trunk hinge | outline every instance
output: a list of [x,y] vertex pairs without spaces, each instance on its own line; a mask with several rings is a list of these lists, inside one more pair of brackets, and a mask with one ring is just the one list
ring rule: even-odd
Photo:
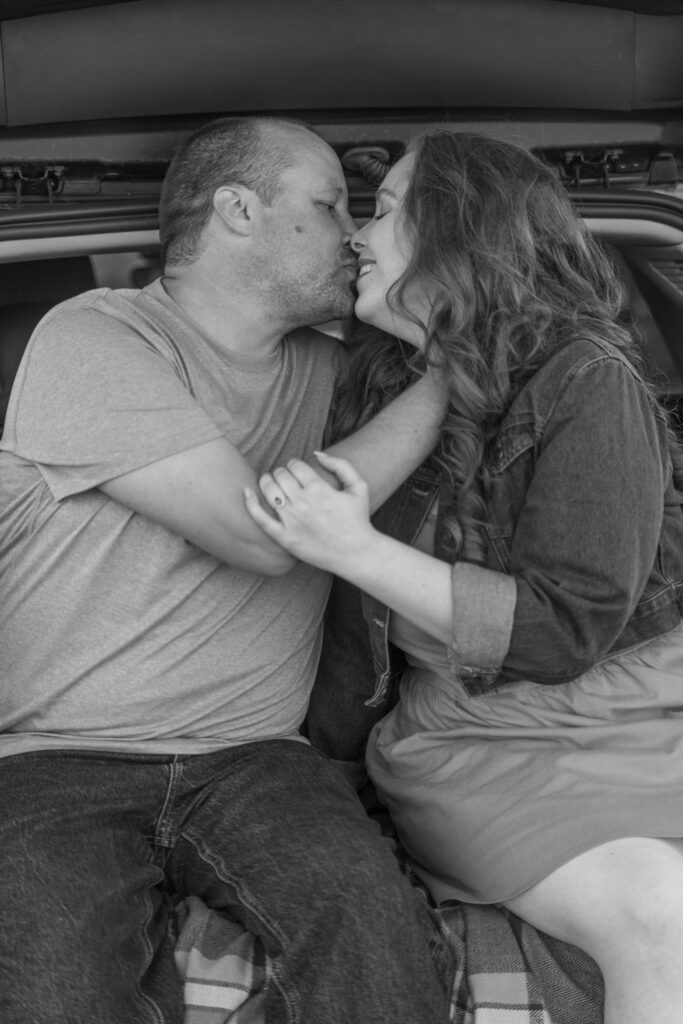
[[17,205],[21,204],[22,198],[31,196],[46,197],[49,203],[53,202],[54,197],[63,187],[65,172],[65,167],[60,165],[49,165],[36,168],[17,165],[5,165],[0,167],[0,177],[3,191],[14,191]]

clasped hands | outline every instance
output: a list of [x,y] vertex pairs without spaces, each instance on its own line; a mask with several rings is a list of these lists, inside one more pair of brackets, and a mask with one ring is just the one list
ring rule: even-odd
[[348,460],[315,451],[315,456],[322,468],[338,479],[342,489],[335,489],[304,461],[293,459],[284,467],[279,467],[259,478],[259,487],[265,501],[276,513],[273,517],[264,509],[255,493],[249,487],[244,490],[246,508],[251,516],[267,535],[300,560],[337,574],[347,568],[350,561],[363,557],[363,552],[372,546],[375,531],[369,519],[369,488]]

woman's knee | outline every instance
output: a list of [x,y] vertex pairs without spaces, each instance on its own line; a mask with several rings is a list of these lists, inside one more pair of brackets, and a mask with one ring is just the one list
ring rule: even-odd
[[654,953],[660,957],[661,946],[675,953],[679,960],[683,957],[683,857],[680,846],[669,841],[651,840],[639,850],[634,872],[623,892],[617,891],[615,920],[623,942],[632,948],[638,947],[641,956],[648,958]]
[[580,946],[601,963],[613,953],[630,955],[636,950],[646,957],[653,948],[665,942],[683,955],[683,847],[678,841],[636,838],[620,839],[590,850],[569,862],[524,893],[505,903],[509,909],[536,927],[558,938]]

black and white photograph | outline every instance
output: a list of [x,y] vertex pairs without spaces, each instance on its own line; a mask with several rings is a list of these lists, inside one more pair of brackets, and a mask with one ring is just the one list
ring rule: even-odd
[[680,1024],[683,1020],[683,0],[0,0],[0,1024]]

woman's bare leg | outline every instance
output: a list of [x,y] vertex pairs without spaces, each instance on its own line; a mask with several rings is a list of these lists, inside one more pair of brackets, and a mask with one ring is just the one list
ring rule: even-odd
[[603,844],[571,860],[525,892],[505,902],[505,906],[527,922],[553,936],[576,945],[593,957],[601,968],[605,983],[605,1024],[641,1024],[645,1021],[655,1021],[659,1024],[679,1024],[683,1018],[683,841],[645,838],[626,838]]

